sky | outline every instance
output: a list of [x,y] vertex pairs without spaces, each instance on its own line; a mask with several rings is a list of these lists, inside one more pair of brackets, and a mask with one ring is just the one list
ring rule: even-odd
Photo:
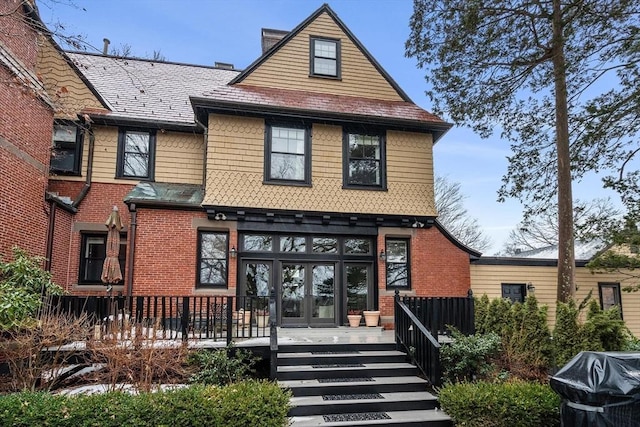
[[[133,56],[150,57],[157,50],[169,61],[211,66],[216,62],[232,63],[238,70],[246,67],[261,55],[260,37],[262,28],[291,30],[323,4],[324,0],[38,0],[38,6],[43,20],[50,29],[57,23],[63,24],[65,33],[81,35],[89,47],[88,51],[101,52],[105,36],[111,41],[111,48],[121,49],[124,44],[130,44]],[[494,243],[484,254],[491,255],[501,250],[510,230],[514,229],[521,219],[522,206],[517,200],[497,201],[497,193],[508,164],[509,143],[496,136],[484,140],[467,128],[456,126],[441,138],[434,147],[435,174],[459,183],[466,197],[464,205]],[[425,92],[428,88],[424,80],[425,70],[417,69],[416,60],[404,56],[413,4],[412,0],[326,0],[329,5],[352,32],[415,103],[428,111],[432,111],[432,105]],[[574,185],[574,198],[585,199],[610,196],[615,202],[620,199],[612,193],[605,192],[598,177],[591,175]]]

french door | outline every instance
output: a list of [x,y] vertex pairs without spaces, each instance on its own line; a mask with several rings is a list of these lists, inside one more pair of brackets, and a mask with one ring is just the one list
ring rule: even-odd
[[281,322],[282,326],[327,326],[336,324],[337,301],[336,296],[336,264],[323,262],[284,262],[280,262],[280,280]]

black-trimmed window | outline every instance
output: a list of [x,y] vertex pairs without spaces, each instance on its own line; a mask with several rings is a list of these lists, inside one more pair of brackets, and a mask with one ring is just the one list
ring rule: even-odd
[[341,51],[340,40],[334,39],[311,37],[310,40],[310,76],[341,78],[341,63],[340,59]]
[[501,294],[502,298],[510,299],[513,303],[521,302],[519,303],[524,303],[526,294],[526,283],[501,283]]
[[197,287],[227,287],[228,279],[228,233],[217,231],[198,231],[198,264]]
[[265,146],[265,182],[302,184],[307,185],[311,183],[311,155],[309,129],[303,126],[268,124],[267,128]]
[[50,163],[50,172],[62,175],[80,175],[81,169],[82,153],[83,133],[76,123],[64,121],[54,123],[53,134],[52,149]]
[[154,180],[155,155],[156,137],[155,131],[120,129],[118,141],[118,153],[116,178],[127,178],[147,180]]
[[600,304],[603,310],[609,309],[613,307],[618,306],[621,315],[622,317],[621,292],[620,283],[598,283],[599,294]]
[[372,133],[356,133],[345,131],[343,137],[343,157],[344,161],[343,170],[344,186],[348,188],[371,188],[382,189],[386,188],[385,163],[385,139],[382,134]]
[[410,240],[403,238],[387,238],[385,243],[386,263],[386,284],[388,289],[410,289],[410,252],[409,250]]
[[[107,233],[82,233],[80,266],[78,283],[81,285],[102,284],[101,277],[106,254]],[[121,233],[119,260],[121,273],[123,278],[126,259],[126,233]]]

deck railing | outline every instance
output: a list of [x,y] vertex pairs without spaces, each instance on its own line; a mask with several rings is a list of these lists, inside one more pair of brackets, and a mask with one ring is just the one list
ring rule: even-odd
[[469,295],[465,297],[402,297],[402,301],[406,304],[409,309],[434,336],[450,334],[449,327],[454,327],[464,335],[471,335],[475,333],[474,307],[474,300],[472,292],[469,290]]
[[434,386],[440,385],[441,381],[441,367],[439,357],[440,345],[436,339],[402,300],[396,295],[394,302],[395,332],[397,349],[406,352],[412,359],[423,374],[430,382]]
[[125,338],[139,333],[148,338],[172,340],[207,339],[229,343],[235,340],[269,336],[269,297],[243,296],[116,296],[65,296],[52,297],[46,302],[51,311],[77,316],[85,314],[94,327],[96,338],[116,335]]
[[396,344],[400,350],[408,353],[425,376],[434,385],[439,385],[441,381],[440,349],[439,336],[450,334],[450,327],[454,327],[465,335],[475,334],[474,311],[474,299],[471,290],[467,297],[400,297],[396,290],[394,301],[394,311]]

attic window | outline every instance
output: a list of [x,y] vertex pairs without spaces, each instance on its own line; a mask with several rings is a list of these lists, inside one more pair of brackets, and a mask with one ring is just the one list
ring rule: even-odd
[[310,75],[313,76],[340,78],[340,40],[321,38],[311,37],[310,42]]

